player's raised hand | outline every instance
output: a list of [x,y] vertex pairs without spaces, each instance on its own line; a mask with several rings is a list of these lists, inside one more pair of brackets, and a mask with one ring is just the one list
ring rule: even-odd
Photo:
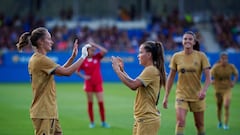
[[88,44],[87,44],[83,46],[82,49],[82,53],[81,58],[85,59],[88,55],[88,48],[92,47],[92,45]]
[[121,71],[123,72],[124,70],[124,63],[122,59],[122,57],[121,59],[118,55],[116,58],[116,60],[117,60]]
[[119,57],[112,56],[111,61],[112,59],[112,66],[115,72],[120,71],[124,72],[123,71],[123,62],[121,58]]
[[78,52],[78,45],[79,47],[78,43],[78,39],[77,38],[74,42],[72,54],[72,57],[75,58],[77,56]]
[[119,69],[118,63],[116,57],[114,56],[111,57],[112,65],[112,66],[115,72],[117,72]]

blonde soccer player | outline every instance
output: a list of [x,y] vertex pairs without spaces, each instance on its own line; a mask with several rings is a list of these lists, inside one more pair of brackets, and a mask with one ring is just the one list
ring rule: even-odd
[[69,76],[74,73],[88,55],[87,47],[91,47],[87,45],[82,48],[82,55],[77,61],[73,63],[74,58],[78,55],[78,43],[76,39],[73,50],[72,54],[63,66],[56,63],[47,56],[47,53],[51,51],[54,44],[52,40],[51,35],[47,29],[43,27],[39,27],[30,32],[26,32],[21,35],[17,44],[18,51],[22,51],[24,47],[30,45],[33,47],[34,51],[28,63],[28,69],[31,80],[32,90],[33,96],[32,103],[30,109],[30,117],[32,120],[35,135],[62,135],[62,131],[59,120],[58,115],[56,93],[56,88],[55,84],[54,75],[63,76]]

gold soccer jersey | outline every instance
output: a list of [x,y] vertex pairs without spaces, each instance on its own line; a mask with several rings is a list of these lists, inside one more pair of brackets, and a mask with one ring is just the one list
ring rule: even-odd
[[172,58],[170,64],[170,68],[178,72],[178,80],[176,92],[176,98],[181,99],[183,99],[187,101],[196,101],[200,98],[198,98],[198,94],[201,89],[201,79],[202,71],[207,68],[210,68],[210,64],[205,54],[201,52],[197,51],[195,51],[192,53],[188,55],[183,52],[185,51],[180,51],[182,52],[175,53]]
[[214,84],[215,90],[219,91],[224,90],[230,89],[231,87],[231,76],[234,75],[238,75],[238,72],[236,68],[233,64],[227,64],[226,66],[222,66],[220,63],[216,63],[211,70],[211,74],[214,79]]
[[57,118],[58,116],[57,111],[56,94],[54,76],[52,73],[59,65],[58,65],[46,56],[39,53],[34,53],[31,58],[30,58],[28,67],[30,76],[31,76],[32,86],[33,97],[32,104],[30,110],[30,117],[33,118]]
[[158,119],[159,117],[158,111],[156,107],[156,103],[158,92],[159,94],[160,86],[160,79],[159,72],[157,68],[153,66],[147,66],[137,78],[142,81],[143,85],[137,89],[137,93],[135,101],[134,111],[134,115],[137,120],[140,119]]

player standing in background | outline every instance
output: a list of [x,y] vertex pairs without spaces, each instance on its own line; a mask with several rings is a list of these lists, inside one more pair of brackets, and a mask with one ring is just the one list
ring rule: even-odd
[[[93,99],[94,94],[96,94],[99,110],[101,121],[101,126],[105,128],[109,128],[110,126],[106,123],[105,118],[104,98],[103,97],[103,81],[101,73],[101,60],[107,52],[107,50],[103,47],[92,42],[89,42],[89,46],[90,44],[91,46],[88,51],[89,51],[89,55],[88,56],[84,61],[82,65],[80,66],[76,72],[77,75],[84,79],[84,89],[86,93],[87,98],[88,116],[89,114],[90,123],[89,128],[94,128],[95,126],[94,118],[93,103],[94,100]],[[99,49],[99,52],[96,53],[96,49]],[[82,73],[81,72],[82,69],[84,72],[84,74]]]
[[136,79],[132,79],[124,70],[124,66],[123,62],[121,58],[112,56],[112,64],[113,68],[117,75],[123,83],[131,89],[131,90],[136,91],[136,96],[134,106],[134,117],[135,121],[133,127],[133,135],[157,135],[160,127],[160,113],[157,108],[160,92],[161,86],[165,87],[166,76],[164,62],[164,52],[162,43],[158,42],[151,41],[147,41],[140,45],[138,57],[140,63],[144,68],[140,75]]
[[[236,68],[233,64],[228,63],[228,54],[224,52],[220,54],[220,58],[218,62],[214,64],[213,68],[211,70],[211,74],[213,78],[212,83],[214,85],[215,93],[217,108],[217,112],[218,124],[218,128],[222,128],[222,126],[225,130],[229,129],[228,120],[229,122],[229,116],[230,104],[232,92],[231,90],[237,81],[238,77],[238,72]],[[222,125],[222,108],[223,104],[224,106],[224,112],[225,110],[224,117],[224,125]],[[234,77],[232,81],[232,75],[234,76]]]
[[[183,36],[182,42],[184,50],[176,53],[173,56],[170,63],[170,72],[167,81],[166,86],[166,90],[165,95],[163,101],[163,107],[167,109],[168,99],[171,88],[173,84],[176,73],[178,73],[178,79],[176,91],[176,100],[175,104],[176,112],[176,126],[175,135],[183,135],[184,133],[185,122],[188,109],[193,113],[196,127],[199,135],[205,135],[204,122],[205,98],[207,90],[211,82],[210,71],[210,65],[208,59],[204,53],[199,51],[200,47],[195,35],[192,31],[187,31]],[[205,74],[205,82],[203,87],[201,87],[201,75],[203,71]]]
[[54,75],[64,76],[68,76],[75,72],[77,68],[81,65],[83,61],[88,55],[87,48],[91,46],[87,45],[82,48],[82,55],[76,62],[72,64],[73,60],[77,56],[78,52],[78,44],[77,40],[75,41],[73,51],[71,56],[63,66],[58,65],[52,60],[46,56],[48,52],[52,50],[53,42],[50,34],[47,29],[43,27],[35,28],[32,32],[25,32],[20,36],[19,41],[16,45],[19,51],[22,51],[23,47],[30,45],[32,45],[35,52],[31,57],[28,64],[28,69],[31,79],[32,88],[33,96],[32,104],[30,110],[30,116],[32,120],[35,131],[35,135],[62,135],[62,130],[59,123],[57,107],[56,93],[56,89],[55,84]]

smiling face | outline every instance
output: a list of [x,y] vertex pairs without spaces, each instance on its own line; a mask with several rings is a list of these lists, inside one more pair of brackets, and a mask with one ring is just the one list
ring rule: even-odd
[[185,34],[184,33],[182,42],[184,49],[193,49],[194,43],[195,45],[195,40],[193,35],[191,34]]

